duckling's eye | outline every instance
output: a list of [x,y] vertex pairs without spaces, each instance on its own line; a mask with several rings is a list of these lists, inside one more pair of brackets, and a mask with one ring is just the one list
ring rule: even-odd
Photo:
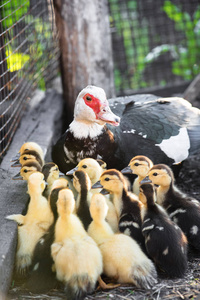
[[86,169],[87,167],[87,165],[84,165],[81,167]]
[[23,160],[27,160],[27,157],[23,157]]
[[139,163],[136,163],[133,165],[138,166],[139,166]]
[[26,169],[25,168],[24,173],[27,173],[29,171]]
[[92,101],[92,97],[88,95],[86,97],[87,102],[88,101]]
[[155,172],[154,174],[153,172],[153,176],[157,176],[159,174]]
[[107,176],[105,179],[105,181],[109,181],[110,180]]
[[55,171],[58,171],[58,168],[56,166]]

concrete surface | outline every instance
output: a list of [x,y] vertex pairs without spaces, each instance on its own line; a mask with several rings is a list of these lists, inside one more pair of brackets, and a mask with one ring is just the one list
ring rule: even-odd
[[19,172],[20,168],[15,168],[11,167],[11,159],[17,153],[24,142],[31,141],[37,142],[42,148],[46,154],[46,161],[50,161],[50,151],[53,140],[58,138],[61,134],[62,102],[62,95],[53,89],[49,89],[46,93],[39,91],[36,92],[34,96],[28,104],[26,111],[7,153],[0,166],[0,300],[6,299],[6,295],[9,289],[12,278],[12,274],[14,265],[14,261],[17,242],[17,226],[14,221],[6,220],[5,217],[11,214],[22,213],[26,207],[28,196],[26,193],[27,185],[25,181],[15,181],[10,178]]

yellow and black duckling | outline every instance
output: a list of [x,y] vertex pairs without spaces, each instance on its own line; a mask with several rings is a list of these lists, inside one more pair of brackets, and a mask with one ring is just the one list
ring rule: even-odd
[[11,178],[14,180],[25,180],[27,181],[30,175],[35,172],[42,172],[42,168],[40,164],[36,161],[35,160],[31,160],[27,162],[21,167],[19,174],[18,172],[14,177]]
[[95,242],[86,232],[81,221],[73,212],[75,208],[75,200],[72,191],[68,189],[62,189],[59,193],[57,204],[58,208],[59,217],[56,223],[55,230],[55,240],[51,247],[51,252],[55,265],[56,275],[58,280],[64,283],[67,299],[73,300],[76,299],[83,299],[88,293],[92,293],[94,290],[99,277],[103,270],[103,264],[101,252]]
[[[92,185],[94,185],[99,179],[103,171],[105,171],[106,167],[106,163],[100,159],[96,160],[92,158],[86,158],[82,160],[81,160],[77,166],[75,168],[65,174],[69,175],[73,174],[73,172],[77,170],[81,170],[87,173],[91,181]],[[115,232],[119,231],[118,230],[118,221],[116,211],[114,206],[111,200],[107,196],[106,200],[109,208],[108,213],[106,217],[106,219],[109,223],[114,231]],[[101,189],[96,188],[90,190],[91,195],[95,193],[100,192]]]
[[105,220],[108,209],[105,198],[102,194],[93,194],[90,207],[90,212],[93,219],[92,223],[89,225],[88,232],[91,237],[95,240],[101,251],[103,258],[103,273],[110,278],[115,279],[119,283],[130,283],[135,285],[136,287],[148,289],[157,282],[157,273],[153,263],[143,252],[135,240],[122,233],[114,233],[109,224]]
[[53,184],[51,192],[48,199],[54,218],[53,222],[50,226],[45,234],[41,237],[36,246],[33,255],[32,263],[27,281],[25,283],[25,288],[34,293],[42,293],[47,292],[52,289],[56,287],[57,285],[56,275],[52,268],[53,264],[53,259],[51,255],[51,246],[53,242],[55,237],[54,232],[55,234],[55,225],[58,217],[57,206],[58,195],[59,191],[63,189],[68,188],[69,182],[64,178],[60,178],[55,180]]
[[139,200],[137,196],[131,192],[128,191],[127,181],[124,177],[121,172],[115,169],[110,169],[103,172],[100,178],[100,182],[95,184],[93,187],[102,187],[113,195],[113,201],[116,211],[118,219],[118,226],[120,231],[130,236],[136,240],[143,249],[145,249],[144,240],[141,229],[141,209],[143,205]]
[[18,161],[21,155],[26,151],[36,151],[33,153],[37,153],[37,157],[38,155],[43,162],[44,164],[44,153],[41,147],[38,143],[34,142],[27,142],[23,144],[20,149],[17,155],[11,160],[14,161]]
[[44,160],[38,152],[34,150],[26,150],[20,155],[19,159],[14,162],[11,166],[12,167],[22,167],[26,162],[30,160],[34,160],[38,162],[41,166],[41,168],[44,164]]
[[157,203],[163,206],[166,210],[172,220],[179,225],[179,226],[185,234],[188,240],[189,245],[190,245],[195,249],[199,251],[200,249],[200,203],[195,199],[187,195],[181,191],[176,187],[173,173],[170,167],[163,164],[153,165],[148,174],[148,176],[140,183],[151,182],[154,184],[159,186],[157,189]]
[[60,174],[58,166],[54,163],[52,162],[48,162],[50,163],[45,163],[42,168],[42,173],[44,174],[44,178],[47,184],[44,194],[44,196],[48,198],[49,195],[51,191],[54,181],[58,179]]
[[153,166],[153,162],[147,157],[142,155],[138,155],[138,156],[133,157],[130,161],[128,166],[122,170],[121,169],[122,174],[133,174],[137,175],[133,183],[133,187],[132,188],[134,194],[139,195],[140,181],[144,179],[146,176],[148,172]]
[[18,242],[16,256],[16,272],[19,274],[26,274],[32,262],[33,253],[36,245],[39,240],[53,222],[53,216],[48,202],[46,198],[42,196],[45,186],[44,175],[39,172],[35,172],[29,176],[28,181],[28,192],[30,196],[30,200],[27,211],[26,215],[16,214],[8,216],[7,215],[7,219],[13,220],[18,223]]
[[91,197],[90,191],[91,189],[91,182],[89,177],[87,173],[83,171],[79,170],[78,170],[74,172],[73,177],[73,184],[75,189],[77,190],[78,194],[76,201],[76,213],[82,222],[84,226],[84,227],[86,231],[88,227],[92,220],[89,210],[90,203]]
[[142,232],[145,238],[145,244],[147,252],[150,257],[154,262],[158,269],[160,271],[166,276],[171,278],[178,277],[183,277],[187,269],[187,238],[178,225],[173,222],[169,217],[164,209],[160,205],[156,203],[156,196],[155,187],[151,184],[142,184],[140,187],[139,199],[144,205],[142,212]]

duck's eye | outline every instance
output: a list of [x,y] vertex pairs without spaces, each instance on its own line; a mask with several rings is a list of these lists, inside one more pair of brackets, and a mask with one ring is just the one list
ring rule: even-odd
[[138,166],[139,166],[139,163],[136,163],[133,165]]
[[109,181],[110,180],[107,176],[105,179],[105,181]]
[[87,167],[87,165],[83,165],[82,168],[86,169]]
[[88,101],[92,101],[92,97],[88,95],[86,97],[87,102]]
[[155,172],[154,174],[153,172],[153,176],[157,176],[159,174]]
[[27,157],[23,157],[23,160],[27,160]]
[[55,171],[58,171],[58,168],[56,166]]
[[24,169],[24,173],[27,173],[29,171],[26,169]]

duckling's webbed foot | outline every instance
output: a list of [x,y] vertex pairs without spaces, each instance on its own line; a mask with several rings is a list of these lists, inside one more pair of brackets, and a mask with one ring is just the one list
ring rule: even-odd
[[98,279],[99,285],[97,288],[97,290],[101,288],[102,289],[104,290],[109,289],[113,289],[118,287],[122,285],[121,284],[105,283],[101,277],[100,275]]

